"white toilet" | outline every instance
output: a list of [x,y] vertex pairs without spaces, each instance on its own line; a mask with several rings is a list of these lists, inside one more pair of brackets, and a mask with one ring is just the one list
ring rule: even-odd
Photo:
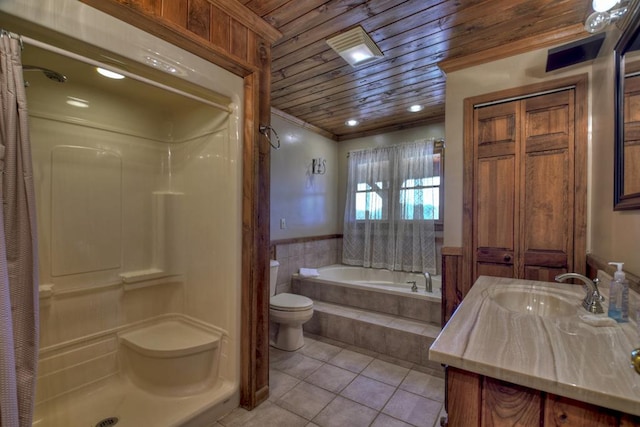
[[274,347],[283,350],[290,351],[294,351],[302,347],[304,343],[302,325],[313,317],[313,301],[307,297],[300,295],[286,293],[276,294],[277,275],[279,264],[276,260],[270,260],[270,321],[275,323],[277,327],[274,338],[270,343]]

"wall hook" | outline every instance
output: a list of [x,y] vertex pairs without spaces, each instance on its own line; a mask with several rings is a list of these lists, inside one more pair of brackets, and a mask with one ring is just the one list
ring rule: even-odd
[[[272,147],[277,150],[281,146],[279,137],[276,131],[271,126],[267,125],[259,125],[259,132],[265,136]],[[272,131],[276,138],[277,144],[277,146],[272,142],[270,136],[270,131],[271,133]]]

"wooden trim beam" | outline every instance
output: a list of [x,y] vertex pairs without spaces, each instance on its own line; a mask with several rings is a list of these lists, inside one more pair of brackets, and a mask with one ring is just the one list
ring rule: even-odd
[[438,67],[446,74],[463,69],[509,57],[530,51],[559,44],[573,41],[586,36],[583,24],[577,24],[563,28],[564,29],[541,34],[489,49],[476,52],[476,53],[462,57],[446,59],[438,63]]
[[208,0],[208,2],[224,11],[230,16],[250,29],[259,36],[265,39],[270,45],[284,36],[279,30],[278,30],[266,22],[243,4],[236,0]]

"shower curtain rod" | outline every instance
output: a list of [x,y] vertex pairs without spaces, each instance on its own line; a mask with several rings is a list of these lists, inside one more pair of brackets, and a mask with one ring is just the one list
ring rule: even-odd
[[18,40],[20,45],[22,51],[24,49],[24,45],[22,36],[21,35],[10,32],[4,29],[0,29],[0,38],[5,36]]
[[[103,63],[63,49],[59,48],[29,37],[15,34],[2,29],[2,35],[6,35],[20,40],[21,45],[28,44],[40,48],[98,67],[110,69],[113,65]],[[194,100],[219,109],[229,114],[233,111],[230,107],[205,99],[155,81],[124,70],[118,69],[118,73],[130,78],[156,87]]]

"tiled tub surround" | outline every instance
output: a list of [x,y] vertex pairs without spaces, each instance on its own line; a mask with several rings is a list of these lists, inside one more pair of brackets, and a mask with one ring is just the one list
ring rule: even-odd
[[[305,331],[383,354],[390,355],[403,360],[437,369],[439,365],[428,361],[428,350],[440,330],[440,300],[439,293],[428,294],[424,293],[424,277],[419,285],[420,292],[414,293],[409,290],[391,290],[387,288],[368,287],[360,284],[323,279],[323,268],[319,268],[320,277],[314,278],[303,278],[296,274],[292,278],[293,293],[309,296],[314,302],[314,317],[303,326]],[[326,268],[331,270],[342,266]],[[434,284],[439,280],[435,276]]]
[[342,256],[342,239],[332,237],[325,239],[316,239],[302,242],[288,243],[281,243],[275,242],[275,258],[280,264],[278,272],[277,289],[277,293],[287,293],[291,292],[291,279],[292,275],[298,273],[300,268],[316,268],[338,263]]
[[[628,323],[618,324],[609,322],[605,314],[597,315],[598,322],[580,306],[585,294],[581,286],[566,284],[480,276],[431,348],[429,354],[433,361],[531,388],[635,415],[640,415],[640,375],[636,374],[630,364],[630,351],[638,345],[638,334],[635,316]],[[496,290],[514,286],[546,292],[571,301],[575,306],[575,313],[561,316],[540,316],[509,311],[495,301]],[[608,297],[607,286],[601,286],[601,290],[607,300],[603,305],[606,314]],[[638,300],[634,294],[632,304]]]

